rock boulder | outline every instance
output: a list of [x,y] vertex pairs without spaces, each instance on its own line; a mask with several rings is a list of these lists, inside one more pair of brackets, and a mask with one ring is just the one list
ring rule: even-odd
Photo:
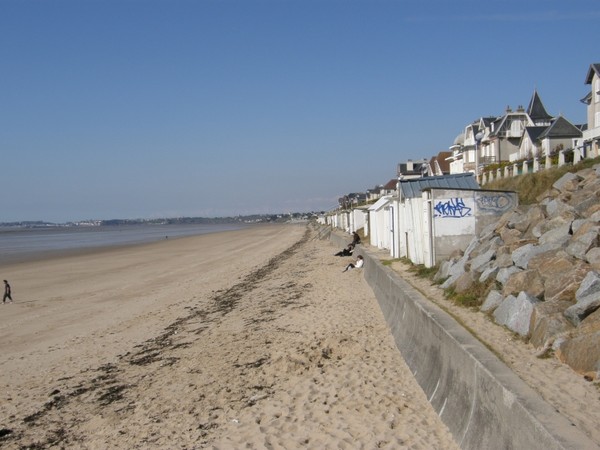
[[522,291],[517,297],[513,295],[506,297],[493,313],[496,323],[503,325],[520,335],[525,337],[529,335],[530,329],[531,316],[535,305],[540,302],[536,298]]

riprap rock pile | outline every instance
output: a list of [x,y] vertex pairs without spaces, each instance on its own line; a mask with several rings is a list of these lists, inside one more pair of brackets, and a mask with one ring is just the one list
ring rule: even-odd
[[535,205],[523,206],[505,214],[498,222],[489,226],[472,241],[463,253],[441,264],[435,279],[443,280],[442,288],[453,288],[456,293],[468,292],[477,282],[484,283],[493,282],[493,287],[481,306],[481,311],[491,314],[495,322],[508,328],[526,338],[542,352],[553,350],[557,357],[578,372],[592,378],[600,376],[600,164],[593,168],[566,174],[553,184],[552,188],[543,194]]

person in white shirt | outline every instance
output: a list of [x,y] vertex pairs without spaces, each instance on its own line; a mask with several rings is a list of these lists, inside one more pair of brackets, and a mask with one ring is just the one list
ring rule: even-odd
[[356,262],[348,264],[344,270],[342,271],[344,272],[350,269],[358,268],[362,268],[364,264],[364,260],[362,256],[360,255],[359,255]]

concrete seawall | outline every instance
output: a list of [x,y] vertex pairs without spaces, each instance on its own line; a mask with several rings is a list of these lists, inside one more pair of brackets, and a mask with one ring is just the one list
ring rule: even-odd
[[[447,426],[462,449],[594,449],[600,447],[568,422],[568,420],[559,414],[493,354],[449,315],[423,296],[366,250],[359,247],[359,253],[365,257],[364,277],[373,290],[397,345],[414,376],[437,413]],[[328,237],[336,247],[344,248],[351,237],[333,233]]]

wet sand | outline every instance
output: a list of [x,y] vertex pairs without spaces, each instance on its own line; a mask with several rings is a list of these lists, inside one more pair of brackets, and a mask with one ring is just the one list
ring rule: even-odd
[[12,282],[15,304],[0,305],[0,444],[1,448],[172,449],[218,448],[223,449],[365,448],[458,449],[449,432],[433,411],[396,348],[375,299],[360,270],[341,272],[350,259],[332,256],[338,249],[318,239],[302,225],[274,225],[70,256],[1,267],[3,277]]

